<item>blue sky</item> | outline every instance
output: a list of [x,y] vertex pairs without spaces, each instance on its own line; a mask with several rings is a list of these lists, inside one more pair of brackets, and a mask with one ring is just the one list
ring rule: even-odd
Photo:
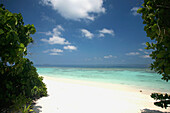
[[83,65],[100,64],[116,65],[121,64],[150,64],[152,60],[149,56],[150,51],[145,50],[145,42],[150,42],[150,40],[143,29],[144,28],[143,21],[141,18],[141,15],[136,13],[136,10],[141,6],[141,2],[136,0],[1,0],[1,3],[3,3],[7,9],[14,13],[21,13],[24,19],[25,24],[34,24],[37,31],[33,36],[34,42],[28,48],[29,55],[27,56],[36,64],[66,65],[67,64]]

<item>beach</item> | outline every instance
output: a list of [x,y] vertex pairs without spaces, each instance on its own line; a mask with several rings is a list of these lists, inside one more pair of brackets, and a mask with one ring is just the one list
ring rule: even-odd
[[150,94],[154,92],[148,90],[131,87],[125,85],[106,83],[97,82],[81,80],[77,80],[71,79],[43,76],[44,78],[44,82],[47,86],[48,96],[40,99],[36,101],[36,103],[34,107],[34,111],[37,113],[149,113],[155,113],[170,112],[170,109],[163,109],[154,105],[153,103],[154,101],[150,96]]
[[170,0],[1,0],[0,7],[0,98],[0,113],[170,113],[170,20]]

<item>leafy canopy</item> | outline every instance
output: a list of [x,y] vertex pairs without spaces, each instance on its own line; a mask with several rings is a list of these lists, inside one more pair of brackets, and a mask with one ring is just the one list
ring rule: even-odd
[[30,38],[30,34],[34,34],[36,31],[34,25],[24,25],[23,18],[21,14],[14,13],[14,14],[10,12],[1,6],[0,11],[0,43],[0,50],[2,50],[0,53],[1,61],[4,62],[8,62],[11,64],[18,62],[23,56],[27,55],[27,47],[29,43],[33,42],[33,40],[31,36]]
[[155,43],[151,43],[147,42],[146,45],[147,45],[146,49],[152,49],[153,51],[150,55],[154,61],[153,62],[151,65],[151,69],[155,70],[157,72],[163,76],[162,79],[168,81],[170,78],[170,0],[144,0],[143,7],[138,10],[138,13],[142,13],[142,15],[143,23],[147,25],[143,28],[146,32],[148,37],[150,37],[150,39],[155,41]]
[[25,108],[26,105],[34,100],[41,98],[43,96],[47,96],[47,90],[45,85],[42,81],[42,77],[39,77],[38,72],[37,74],[36,69],[31,61],[25,57],[27,54],[27,46],[34,41],[30,35],[35,33],[36,31],[34,25],[24,25],[22,14],[12,13],[6,9],[1,4],[0,9],[0,87],[1,85],[0,92],[0,112],[9,112],[20,111]]
[[[162,79],[168,82],[168,81],[170,78],[170,0],[144,0],[143,7],[138,10],[138,13],[142,13],[143,24],[147,24],[146,25],[144,28],[144,29],[146,32],[148,37],[151,37],[149,38],[155,42],[153,43],[146,42],[147,47],[145,48],[148,49],[152,49],[152,53],[150,55],[153,60],[154,60],[152,64],[151,65],[151,69],[160,74],[162,74]],[[154,93],[150,96],[153,98],[157,100],[161,100],[158,102],[153,103],[158,106],[166,108],[169,104],[170,106],[170,95],[166,94],[162,94]]]

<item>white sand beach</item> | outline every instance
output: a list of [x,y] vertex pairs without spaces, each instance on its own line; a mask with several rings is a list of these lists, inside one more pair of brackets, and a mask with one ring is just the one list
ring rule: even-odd
[[[100,83],[85,81],[75,80],[69,79],[65,79],[48,77],[44,76],[44,81],[47,86],[48,93],[49,97],[44,97],[36,101],[36,106],[35,104],[34,111],[37,113],[160,113],[165,112],[165,111],[170,113],[170,109],[163,109],[154,105],[153,103],[154,101],[150,96],[151,91],[147,91],[122,85],[117,85],[104,83]],[[142,92],[139,91],[142,90]]]

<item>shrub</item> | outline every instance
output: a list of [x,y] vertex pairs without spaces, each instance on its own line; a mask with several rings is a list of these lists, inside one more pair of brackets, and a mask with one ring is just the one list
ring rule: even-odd
[[1,4],[0,9],[0,87],[1,85],[0,92],[0,112],[4,112],[17,111],[21,109],[28,104],[34,100],[38,99],[44,96],[47,96],[47,90],[46,85],[42,82],[43,78],[39,76],[33,64],[29,59],[25,58],[27,54],[27,46],[34,41],[30,35],[35,33],[36,31],[34,25],[24,25],[23,19],[21,14],[12,13],[6,9]]

